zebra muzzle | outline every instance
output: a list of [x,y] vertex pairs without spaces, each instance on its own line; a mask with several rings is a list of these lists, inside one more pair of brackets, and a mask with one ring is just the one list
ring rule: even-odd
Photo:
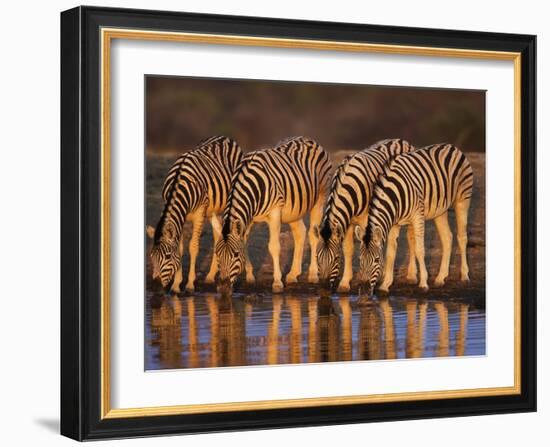
[[218,293],[223,297],[227,297],[232,295],[232,289],[230,280],[228,278],[226,279],[221,279],[218,281],[217,288]]
[[373,287],[371,286],[359,286],[358,292],[358,296],[361,298],[370,298],[373,294]]
[[322,297],[325,297],[331,295],[333,288],[334,284],[331,280],[327,278],[328,279],[323,279],[319,281],[319,292]]
[[153,277],[151,284],[152,290],[156,292],[164,291],[164,288],[162,284],[161,280],[159,276],[155,276],[157,277]]

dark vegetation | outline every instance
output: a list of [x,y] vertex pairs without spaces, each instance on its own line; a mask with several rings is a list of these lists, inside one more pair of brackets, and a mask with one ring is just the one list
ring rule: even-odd
[[398,137],[406,139],[419,147],[440,142],[450,142],[469,151],[485,152],[485,93],[480,91],[372,86],[359,85],[201,79],[169,77],[148,77],[146,83],[146,139],[148,152],[181,152],[191,148],[204,138],[217,134],[229,136],[237,140],[245,151],[271,145],[288,136],[305,135],[316,139],[329,151],[344,149],[360,149],[381,139]]

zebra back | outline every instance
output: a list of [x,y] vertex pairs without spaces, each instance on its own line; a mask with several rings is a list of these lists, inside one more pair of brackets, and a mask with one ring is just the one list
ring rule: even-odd
[[186,214],[193,211],[196,207],[208,200],[211,208],[216,209],[223,209],[227,201],[232,177],[242,158],[242,150],[234,140],[224,136],[214,136],[200,142],[196,149],[180,155],[169,171],[164,181],[162,193],[165,204],[156,232],[155,239],[159,237],[162,232],[163,225],[169,220],[175,221],[178,228],[183,224]]
[[401,139],[387,139],[378,142],[362,150],[345,157],[338,167],[333,177],[321,227],[321,235],[325,241],[330,238],[333,230],[338,229],[343,236],[354,217],[361,215],[368,210],[373,188],[387,163],[401,154],[416,150],[408,141]]
[[267,213],[282,201],[289,201],[298,212],[305,212],[311,208],[328,185],[331,165],[328,155],[318,143],[311,139],[303,137],[296,137],[281,141],[276,147],[249,153],[244,157],[233,178],[231,191],[224,214],[224,223],[222,233],[225,237],[229,234],[231,221],[240,222],[242,229],[247,228],[255,217]]
[[408,153],[403,154],[393,159],[386,167],[375,186],[371,203],[369,221],[365,235],[365,244],[369,241],[375,228],[379,228],[384,238],[388,235],[389,229],[399,221],[408,219],[421,207],[424,216],[431,218],[444,212],[456,203],[471,198],[473,185],[473,171],[467,158],[462,151],[452,144],[436,144]]
[[[221,136],[215,136],[201,141],[194,150],[181,154],[176,160],[170,168],[164,180],[162,191],[162,196],[165,202],[173,185],[174,179],[178,171],[183,165],[185,160],[189,155],[194,156],[205,156],[211,159],[214,163],[219,162],[222,166],[227,167],[227,171],[232,175],[241,161],[243,154],[238,144],[233,140],[227,137]],[[189,160],[189,164],[193,164],[194,160]]]

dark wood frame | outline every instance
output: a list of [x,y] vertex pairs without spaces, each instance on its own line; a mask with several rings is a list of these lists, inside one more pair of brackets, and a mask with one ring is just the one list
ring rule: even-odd
[[[88,7],[79,7],[61,13],[61,358],[61,433],[77,440],[236,430],[320,425],[532,411],[536,410],[536,129],[536,36],[319,22]],[[183,415],[101,419],[101,339],[101,256],[100,111],[101,103],[100,80],[100,27],[131,28],[198,33],[320,40],[516,52],[521,53],[521,382],[521,393],[514,395],[347,405]]]

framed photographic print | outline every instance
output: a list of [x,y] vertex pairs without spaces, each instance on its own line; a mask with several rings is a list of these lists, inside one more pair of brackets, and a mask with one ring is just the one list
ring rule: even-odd
[[231,430],[289,427],[529,411],[536,410],[536,351],[535,36],[88,7],[80,7],[61,13],[62,393],[61,433],[78,440]]

